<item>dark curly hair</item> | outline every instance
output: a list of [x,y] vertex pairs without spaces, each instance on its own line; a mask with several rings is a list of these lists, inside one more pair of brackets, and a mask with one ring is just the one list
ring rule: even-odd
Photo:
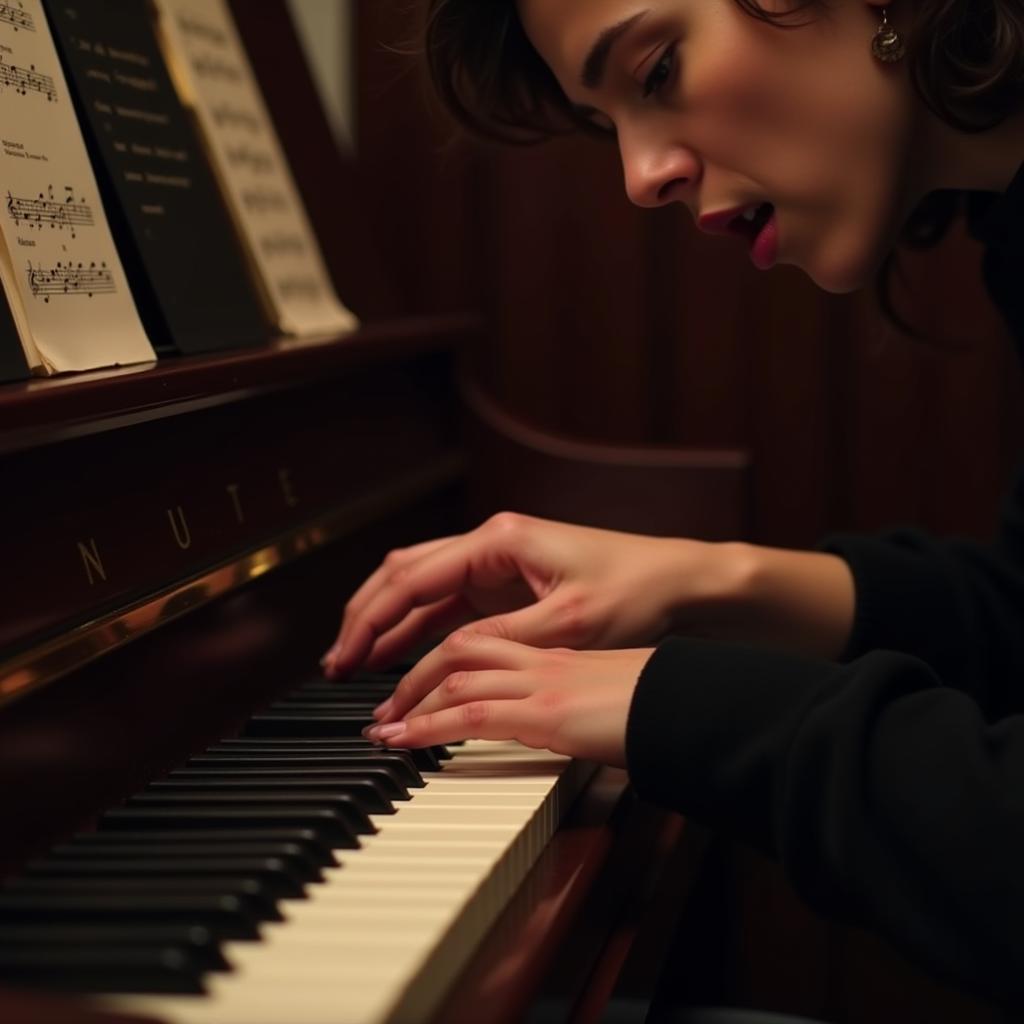
[[[425,37],[427,64],[435,89],[450,113],[472,133],[508,142],[529,143],[574,130],[597,132],[593,125],[576,114],[555,77],[527,37],[513,0],[429,0]],[[907,26],[909,67],[913,85],[924,102],[939,118],[960,131],[976,133],[992,129],[1024,104],[1024,0],[918,0],[913,11],[913,25]],[[901,243],[911,248],[927,248],[939,242],[964,208],[968,198],[961,192],[947,191],[930,194],[919,205],[903,228]],[[747,15],[785,29],[799,27],[829,0],[792,0],[786,12],[767,12],[758,0],[733,0]],[[878,288],[882,309],[904,330],[913,333],[893,309],[889,284],[896,254],[890,254],[880,274]]]

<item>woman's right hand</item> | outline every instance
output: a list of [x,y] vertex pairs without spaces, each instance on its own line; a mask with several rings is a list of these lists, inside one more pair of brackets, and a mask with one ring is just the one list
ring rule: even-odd
[[411,648],[460,627],[541,648],[608,649],[641,647],[674,630],[701,632],[702,613],[736,591],[745,545],[712,544],[690,540],[655,538],[564,524],[512,513],[501,513],[469,533],[392,551],[347,603],[337,641],[322,661],[327,675],[342,676],[360,666],[383,669]]

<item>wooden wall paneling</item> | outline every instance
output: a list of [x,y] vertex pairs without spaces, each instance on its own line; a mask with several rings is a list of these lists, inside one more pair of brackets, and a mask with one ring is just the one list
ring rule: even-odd
[[699,447],[715,445],[745,445],[749,439],[750,345],[738,326],[749,276],[743,274],[744,255],[734,241],[700,235],[688,211],[675,207],[655,212],[654,240],[648,257],[655,295],[651,305],[652,344],[656,357],[652,362],[652,391],[659,411],[658,438]]
[[624,194],[621,169],[615,148],[593,140],[575,139],[504,152],[495,160],[488,209],[489,234],[486,248],[496,287],[491,310],[500,355],[496,379],[488,382],[526,418],[548,427],[588,439],[628,442],[650,441],[655,417],[651,405],[649,364],[650,344],[647,311],[650,302],[647,252],[651,226],[650,215],[631,206]]
[[387,275],[394,282],[403,311],[416,313],[476,309],[486,266],[478,247],[480,148],[459,137],[438,113],[418,50],[423,4],[410,0],[359,0],[356,6],[356,36],[360,63],[357,99],[357,156],[365,187],[360,198]]
[[751,280],[739,327],[751,348],[750,429],[755,471],[754,496],[755,540],[779,546],[808,546],[820,535],[825,519],[823,480],[827,472],[827,399],[823,386],[829,341],[820,297],[803,274],[792,268],[780,268]]

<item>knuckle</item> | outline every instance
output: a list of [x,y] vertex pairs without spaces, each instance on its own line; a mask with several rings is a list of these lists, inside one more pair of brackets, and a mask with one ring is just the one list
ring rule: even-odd
[[405,558],[406,553],[404,549],[393,549],[387,553],[383,561],[383,566],[389,570],[393,570],[403,563]]
[[404,582],[409,578],[410,572],[409,566],[404,564],[400,564],[389,568],[388,577],[388,582],[391,587],[401,587]]
[[444,651],[449,654],[455,654],[465,649],[473,642],[474,636],[472,632],[464,629],[460,629],[453,632],[444,639],[441,646]]
[[503,511],[493,515],[485,522],[485,528],[492,532],[505,535],[522,530],[525,519],[520,513],[509,511]]
[[445,693],[450,696],[454,696],[465,690],[469,682],[469,673],[461,671],[457,671],[450,674],[443,680],[442,687]]
[[464,705],[461,712],[465,726],[474,731],[478,730],[484,726],[490,717],[490,707],[486,702],[476,701]]

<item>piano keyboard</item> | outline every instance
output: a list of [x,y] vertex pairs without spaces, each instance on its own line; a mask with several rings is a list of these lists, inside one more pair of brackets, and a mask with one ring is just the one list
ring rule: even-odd
[[393,688],[394,680],[371,677],[341,685],[306,684],[251,719],[241,737],[221,741],[101,818],[98,830],[56,847],[0,890],[0,983],[92,993],[103,1004],[179,1024],[365,1024],[427,1020],[541,852],[590,771],[588,766],[516,744],[470,741],[451,750],[385,751],[360,738],[372,707]]

